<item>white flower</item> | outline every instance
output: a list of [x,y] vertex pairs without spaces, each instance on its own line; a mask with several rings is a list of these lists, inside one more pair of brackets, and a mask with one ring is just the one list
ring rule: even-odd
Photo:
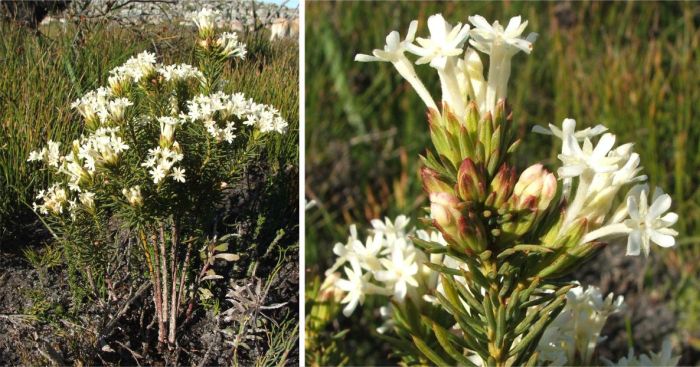
[[190,14],[190,17],[196,25],[201,33],[206,34],[212,32],[216,22],[217,18],[220,13],[219,11],[213,10],[208,8],[204,8],[198,12],[194,12]]
[[650,353],[650,355],[643,354],[638,357],[635,357],[633,348],[630,349],[627,357],[622,357],[616,364],[606,359],[603,359],[608,366],[623,367],[631,366],[638,367],[650,367],[655,366],[662,367],[677,366],[681,356],[679,355],[674,356],[673,354],[671,342],[669,338],[664,338],[661,352],[655,353]]
[[179,182],[184,183],[185,181],[185,176],[184,174],[186,170],[178,167],[174,167],[171,175],[174,180]]
[[200,94],[187,102],[188,109],[187,118],[191,121],[201,121],[211,136],[215,138],[217,142],[224,141],[231,142],[237,136],[233,133],[236,129],[234,121],[227,121],[225,127],[221,128],[214,119],[216,112],[221,119],[228,119],[233,116],[242,121],[244,125],[253,125],[263,133],[274,131],[282,133],[286,130],[287,123],[281,116],[278,110],[271,106],[256,103],[251,99],[246,99],[244,95],[240,93],[229,95],[222,92],[218,92],[208,96]]
[[131,206],[136,207],[143,205],[143,199],[141,195],[140,187],[141,186],[137,185],[127,189],[125,187],[122,191],[123,195],[126,197],[127,201]]
[[647,193],[643,190],[638,198],[630,195],[627,199],[627,207],[630,218],[624,221],[624,225],[628,227],[631,231],[629,235],[627,247],[627,255],[637,256],[640,252],[640,247],[646,257],[648,256],[650,247],[650,241],[662,247],[671,247],[675,245],[675,241],[674,236],[678,236],[678,232],[670,228],[678,219],[678,215],[672,212],[662,215],[670,209],[672,199],[668,194],[664,194],[661,189],[657,187],[654,194],[651,206],[647,205]]
[[353,243],[358,239],[358,235],[356,226],[357,225],[353,224],[349,226],[350,235],[347,240],[345,244],[339,242],[335,244],[332,250],[337,257],[334,265],[325,272],[325,275],[328,276],[333,273],[341,266],[348,261],[355,255],[352,249]]
[[61,155],[59,149],[61,143],[50,140],[47,143],[47,147],[42,148],[42,150],[38,151],[31,151],[29,157],[27,161],[45,161],[49,166],[59,167]]
[[336,287],[345,292],[347,292],[341,303],[346,304],[343,310],[343,314],[346,316],[350,316],[357,306],[358,304],[362,304],[367,294],[385,294],[384,290],[370,282],[371,273],[367,273],[363,274],[360,266],[357,261],[350,261],[351,267],[346,267],[344,269],[348,279],[338,279],[335,284]]
[[586,138],[581,148],[573,135],[568,135],[567,140],[563,143],[568,145],[568,154],[561,154],[557,157],[563,162],[563,165],[558,171],[560,177],[575,177],[587,172],[603,173],[616,171],[618,167],[617,164],[620,160],[620,157],[608,155],[615,142],[615,135],[606,133],[600,139],[594,150],[591,140]]
[[408,292],[408,286],[418,287],[418,283],[415,277],[418,272],[418,266],[415,261],[416,253],[413,251],[405,251],[400,248],[394,248],[389,259],[380,259],[381,263],[386,270],[381,270],[376,273],[376,279],[386,283],[394,288],[394,297],[398,300],[403,300]]
[[187,64],[175,64],[171,65],[162,66],[157,69],[157,72],[163,76],[166,81],[180,81],[190,79],[204,80],[204,75],[197,68]]
[[358,53],[355,57],[355,61],[362,62],[373,62],[377,61],[384,62],[391,62],[402,77],[408,81],[425,104],[429,108],[437,110],[437,106],[432,97],[418,77],[412,64],[405,55],[407,45],[413,42],[418,22],[413,20],[410,24],[405,40],[401,41],[398,31],[393,31],[388,34],[386,38],[386,44],[383,50],[377,49],[372,51],[373,56]]
[[79,199],[82,204],[87,208],[91,210],[92,209],[94,209],[94,200],[95,194],[91,192],[85,192],[79,194]]
[[95,127],[94,125],[98,118],[98,115],[103,115],[107,113],[108,99],[111,92],[104,88],[99,88],[96,90],[90,91],[72,103],[71,108],[77,109],[89,125]]
[[521,23],[521,16],[512,17],[505,29],[496,21],[491,25],[481,15],[469,16],[469,21],[475,26],[470,32],[470,44],[478,50],[490,56],[490,63],[485,102],[482,112],[493,111],[497,100],[507,98],[507,86],[511,68],[511,58],[519,51],[523,51],[529,54],[532,49],[532,44],[537,38],[537,33],[530,33],[525,40],[520,37],[527,25],[527,21]]
[[524,39],[520,38],[529,21],[521,22],[521,17],[517,16],[510,19],[510,20],[505,30],[497,20],[491,25],[481,15],[469,16],[469,21],[476,27],[471,30],[471,37],[470,44],[482,52],[493,56],[492,53],[497,52],[496,48],[507,46],[506,52],[513,54],[522,51],[529,54],[533,48],[532,44],[537,38],[537,33],[531,33]]
[[34,202],[34,210],[38,211],[42,214],[46,215],[50,214],[57,215],[62,214],[64,208],[68,202],[68,192],[57,183],[55,183],[46,190],[41,190],[35,199],[42,199],[44,203],[40,205]]
[[246,45],[238,40],[238,35],[234,33],[225,32],[220,35],[216,42],[217,46],[222,47],[221,55],[226,58],[232,57],[241,59],[241,60],[245,59],[247,52]]
[[[652,205],[648,205],[647,197],[648,185],[637,185],[631,189],[626,198],[626,207],[616,212],[609,224],[586,234],[582,241],[587,242],[599,239],[612,238],[627,235],[627,256],[637,256],[642,252],[648,257],[651,241],[662,247],[671,247],[675,245],[675,237],[679,233],[670,227],[678,221],[678,215],[672,212],[666,213],[670,208],[672,201],[670,196],[657,187],[652,198]],[[624,219],[628,214],[630,218]]]
[[[550,128],[546,128],[539,125],[535,125],[532,130],[533,132],[546,135],[552,135],[564,141],[571,135],[578,141],[584,141],[586,138],[590,139],[607,131],[607,127],[600,124],[593,127],[589,127],[575,132],[576,120],[569,118],[565,118],[562,123],[562,129],[560,129],[556,126],[552,124],[547,125]],[[563,149],[567,149],[568,145],[563,145]],[[562,154],[567,154],[567,152],[563,150]]]
[[381,234],[389,238],[404,237],[406,233],[406,229],[410,221],[408,217],[404,215],[399,215],[392,223],[391,218],[385,217],[384,222],[378,219],[373,219],[371,223],[374,229],[375,233]]
[[371,271],[376,271],[381,268],[379,257],[380,253],[385,245],[385,237],[381,234],[376,234],[373,236],[368,236],[364,244],[360,241],[356,239],[352,241],[350,249],[351,249],[351,259],[355,259],[362,268]]
[[[608,318],[612,314],[620,312],[624,309],[624,298],[620,296],[616,297],[610,292],[604,299],[598,287],[590,286],[585,290],[579,286],[567,292],[567,303],[562,311],[547,329],[540,342],[537,349],[544,352],[539,361],[548,361],[558,365],[570,365],[577,362],[582,365],[590,365],[596,345],[602,340],[600,333]],[[564,362],[562,356],[561,351],[566,356]]]
[[168,168],[167,167],[161,164],[151,169],[149,172],[153,180],[154,184],[157,184],[165,178],[168,172]]
[[117,67],[110,71],[110,73],[114,79],[110,80],[110,84],[113,88],[124,80],[130,79],[134,82],[139,82],[143,77],[151,74],[156,71],[155,65],[156,61],[156,55],[147,51],[145,51],[129,59],[122,65]]
[[177,118],[175,118],[168,116],[157,117],[157,121],[160,123],[161,135],[161,141],[165,146],[169,146],[173,141],[175,129],[182,121]]
[[468,37],[470,28],[468,24],[463,25],[459,23],[453,27],[447,23],[441,14],[437,14],[428,17],[428,26],[430,33],[430,38],[416,38],[416,42],[420,45],[420,47],[410,43],[406,45],[406,49],[410,52],[421,57],[416,62],[416,64],[423,64],[429,62],[432,67],[438,68],[445,68],[448,58],[458,56],[463,53],[463,47],[464,43]]

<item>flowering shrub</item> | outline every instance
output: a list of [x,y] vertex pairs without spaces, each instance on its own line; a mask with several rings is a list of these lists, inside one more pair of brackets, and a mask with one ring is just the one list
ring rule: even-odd
[[[147,271],[153,287],[153,299],[159,327],[159,344],[175,345],[177,322],[185,310],[188,316],[198,296],[206,297],[211,294],[199,287],[202,281],[221,279],[212,269],[216,260],[235,261],[239,256],[227,252],[226,238],[208,237],[216,223],[217,204],[221,202],[225,189],[271,134],[283,134],[288,124],[275,108],[246,98],[242,93],[227,94],[222,91],[221,73],[227,60],[244,58],[247,50],[234,33],[217,35],[213,27],[216,13],[206,9],[192,15],[199,29],[195,52],[200,68],[185,64],[165,65],[158,63],[155,55],[145,51],[110,72],[107,86],[87,93],[71,105],[83,116],[84,135],[66,146],[49,140],[46,148],[30,153],[29,161],[43,161],[55,181],[48,189],[39,192],[33,207],[61,241],[77,244],[78,252],[102,257],[84,263],[80,271],[91,284],[103,281],[94,277],[108,270],[109,243],[120,240],[120,232],[127,231],[127,241],[137,243],[141,250],[140,260]],[[201,248],[201,262],[192,253],[194,248]],[[194,264],[201,264],[201,269],[193,269]]]
[[[669,211],[672,198],[656,187],[652,196],[632,143],[615,146],[615,137],[602,125],[577,131],[574,119],[565,119],[561,126],[537,127],[533,131],[561,139],[560,165],[554,174],[538,162],[518,174],[511,161],[519,146],[506,98],[511,60],[518,52],[531,53],[537,34],[522,36],[527,24],[519,16],[511,19],[505,28],[496,21],[491,24],[479,15],[469,17],[470,24],[448,24],[440,14],[428,17],[429,38],[416,38],[417,21],[412,22],[403,41],[396,30],[387,35],[385,48],[356,56],[356,62],[390,62],[412,86],[428,108],[428,121],[433,147],[421,157],[423,186],[430,199],[429,214],[423,221],[428,230],[409,229],[406,217],[374,222],[369,236],[363,244],[354,225],[347,243],[334,246],[337,262],[326,274],[331,283],[318,296],[344,304],[343,313],[347,316],[370,295],[384,296],[388,303],[380,311],[386,323],[378,329],[406,364],[493,365],[590,364],[607,316],[621,310],[623,298],[603,297],[595,287],[582,291],[579,284],[562,280],[607,245],[626,244],[628,256],[648,255],[653,242],[662,247],[674,247],[676,232],[671,228],[679,217]],[[441,100],[437,103],[415,72],[414,65],[428,64],[437,71],[441,87]],[[670,344],[666,343],[661,354],[636,358],[633,354],[619,362],[622,366],[643,363],[676,364],[679,358],[671,356]],[[484,75],[481,53],[489,56],[488,75]],[[615,200],[620,192],[627,194],[618,206]],[[418,56],[414,63],[405,52]]]

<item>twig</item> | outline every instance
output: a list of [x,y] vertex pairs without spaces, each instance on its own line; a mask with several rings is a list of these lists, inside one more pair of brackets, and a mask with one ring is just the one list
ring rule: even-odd
[[137,353],[131,349],[121,342],[119,341],[114,341],[128,351],[130,352],[136,363],[139,367],[141,366],[139,362],[139,358],[143,358],[143,356]]
[[128,300],[111,320],[107,324],[97,339],[98,343],[99,342],[110,336],[117,322],[126,312],[132,303],[136,301],[144,292],[150,288],[151,284],[147,282],[142,284],[132,297]]

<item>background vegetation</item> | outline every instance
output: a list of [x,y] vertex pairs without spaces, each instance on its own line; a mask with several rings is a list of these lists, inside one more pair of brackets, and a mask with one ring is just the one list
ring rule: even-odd
[[[170,24],[128,27],[106,22],[61,23],[55,22],[36,31],[9,23],[0,23],[0,190],[0,294],[0,315],[0,364],[45,364],[56,360],[46,357],[47,343],[53,345],[48,354],[89,364],[105,363],[103,356],[113,363],[136,364],[139,360],[124,349],[116,349],[127,357],[86,349],[81,337],[89,339],[94,327],[115,310],[89,310],[73,307],[81,301],[69,297],[61,258],[29,206],[37,190],[48,185],[45,178],[26,163],[29,152],[45,144],[47,140],[70,141],[82,133],[78,112],[70,108],[70,103],[87,91],[107,83],[108,71],[143,50],[155,52],[163,63],[193,63],[194,28]],[[232,301],[226,299],[226,283],[232,278],[235,282],[236,320],[246,318],[227,337],[248,341],[247,350],[234,355],[235,363],[246,365],[284,364],[296,360],[297,335],[298,223],[298,45],[295,39],[268,43],[269,33],[262,31],[242,36],[248,48],[247,60],[229,63],[224,72],[225,92],[242,92],[258,102],[276,106],[289,124],[288,133],[271,138],[255,163],[246,168],[242,183],[236,185],[222,215],[222,223],[243,236],[234,244],[233,251],[247,254],[242,261],[220,273],[227,277],[205,308],[215,314],[232,307]],[[192,332],[187,343],[213,340],[204,358],[213,358],[209,363],[232,364],[233,360],[215,360],[233,349],[211,324],[201,320],[189,327]],[[138,344],[133,335],[146,335],[132,330],[134,317],[128,316],[128,325],[119,325],[124,334],[115,333],[112,340]],[[274,303],[279,304],[263,318],[260,308]],[[144,355],[140,362],[157,363],[157,358]],[[135,314],[149,303],[147,298],[143,305],[131,308]],[[202,355],[193,354],[188,356],[194,364]],[[38,276],[42,282],[26,282]],[[33,332],[40,341],[29,340]]]
[[[674,211],[680,214],[678,246],[670,251],[656,250],[651,258],[620,266],[622,276],[636,277],[632,287],[652,303],[671,311],[671,324],[630,297],[631,307],[648,309],[635,313],[665,326],[649,330],[656,337],[649,345],[660,348],[661,330],[671,329],[677,349],[683,348],[685,364],[696,360],[700,334],[700,295],[697,291],[700,254],[700,130],[696,121],[700,106],[700,7],[693,3],[515,2],[493,3],[329,3],[311,2],[306,4],[306,133],[306,196],[319,204],[306,212],[306,269],[309,282],[332,264],[332,245],[347,238],[347,224],[354,223],[366,228],[371,218],[409,214],[415,219],[423,215],[420,208],[426,205],[417,173],[419,155],[429,142],[423,103],[388,63],[353,63],[354,54],[384,47],[386,34],[397,29],[403,37],[412,19],[420,20],[418,35],[427,35],[426,18],[440,11],[450,23],[467,22],[467,16],[475,13],[504,22],[519,13],[530,22],[526,31],[540,33],[531,56],[516,55],[508,95],[524,145],[520,169],[533,160],[541,160],[551,168],[556,166],[559,145],[548,137],[529,133],[534,124],[560,123],[566,117],[574,117],[582,127],[603,122],[622,142],[635,142],[651,184],[661,186],[674,197]],[[366,335],[366,329],[379,325],[370,300],[363,317],[354,316],[352,323],[341,315],[332,329],[352,329],[343,340],[341,349],[352,350],[350,364],[388,363],[387,351]],[[611,354],[617,358],[626,355],[628,345],[637,345],[634,318],[621,321],[621,348]],[[416,69],[431,91],[439,90],[437,78],[428,66]],[[602,265],[617,261],[608,250],[596,262]],[[626,287],[602,284],[605,291],[627,291]],[[583,277],[599,285],[602,271],[596,271],[593,277]],[[609,283],[620,283],[614,274]]]

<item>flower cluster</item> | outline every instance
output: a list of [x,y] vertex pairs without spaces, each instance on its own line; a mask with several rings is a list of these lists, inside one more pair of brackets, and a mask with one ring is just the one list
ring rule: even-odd
[[335,281],[335,287],[346,294],[340,302],[346,304],[343,313],[348,316],[362,303],[367,295],[378,295],[391,296],[396,302],[403,302],[406,297],[420,299],[428,290],[437,288],[437,273],[425,265],[429,262],[449,261],[449,257],[438,255],[427,255],[413,244],[412,237],[441,243],[445,243],[440,233],[409,228],[409,219],[401,214],[393,221],[387,218],[383,221],[376,219],[372,221],[372,229],[363,244],[354,225],[350,226],[350,235],[345,243],[336,243],[333,250],[337,257],[335,264],[325,273],[330,277],[343,265],[347,279],[338,277]]
[[143,78],[150,75],[156,71],[156,58],[155,54],[145,51],[129,59],[122,65],[115,68],[110,71],[110,76],[108,80],[111,87],[126,80],[130,80],[134,82],[138,82]]
[[241,59],[245,59],[247,52],[246,45],[240,41],[239,41],[237,33],[226,32],[222,33],[216,41],[216,45],[221,49],[221,55],[226,58],[230,58],[231,57]]
[[606,365],[617,367],[643,367],[656,366],[660,367],[669,366],[676,366],[678,363],[681,357],[680,355],[673,355],[671,342],[667,337],[662,344],[662,349],[659,353],[642,354],[638,356],[634,356],[634,349],[630,348],[629,352],[627,357],[623,357],[616,363],[605,359]]
[[[39,213],[58,215],[67,207],[72,210],[79,201],[89,210],[94,210],[93,186],[119,182],[113,176],[126,172],[129,179],[147,176],[156,185],[160,185],[167,176],[180,183],[186,183],[186,172],[197,171],[183,166],[184,152],[175,136],[185,123],[201,122],[216,141],[232,142],[235,137],[234,130],[248,126],[262,133],[275,132],[284,133],[288,124],[274,107],[257,103],[240,93],[228,94],[217,92],[206,95],[191,92],[205,84],[206,76],[195,67],[187,64],[164,65],[157,63],[155,54],[145,51],[129,59],[123,64],[110,71],[109,87],[100,87],[78,98],[72,105],[84,119],[88,133],[73,142],[69,151],[64,154],[60,151],[61,143],[49,141],[46,147],[30,153],[28,161],[42,161],[57,174],[59,181],[38,195],[35,207]],[[136,113],[142,109],[133,106],[142,103],[136,89],[151,89],[150,83],[143,83],[144,77],[161,84],[170,103],[169,116],[156,116]],[[243,58],[245,54],[245,47],[233,33],[220,36],[220,46],[232,55]],[[145,182],[122,189],[127,204],[136,207],[143,205],[140,188]],[[197,25],[206,29],[211,26],[215,12],[204,9],[197,17]],[[149,148],[148,137],[154,125],[161,129],[156,148]],[[187,100],[177,93],[182,89],[176,83],[191,80],[197,83],[184,85],[191,91],[186,92]],[[144,158],[139,151],[148,151]],[[123,164],[131,165],[125,172]],[[127,154],[136,148],[133,155]],[[146,170],[143,174],[138,167]]]
[[179,81],[191,79],[195,79],[200,80],[204,79],[204,75],[196,68],[190,65],[186,64],[175,64],[173,65],[165,65],[157,67],[157,72],[164,77],[166,81]]
[[31,151],[28,160],[29,162],[36,161],[44,161],[48,165],[58,167],[60,162],[61,155],[60,154],[60,142],[55,142],[51,140],[47,141],[47,146],[38,151]]
[[184,174],[185,170],[179,167],[174,167],[174,165],[182,160],[184,156],[183,154],[176,151],[179,146],[175,141],[174,149],[157,147],[149,150],[147,160],[141,164],[144,167],[149,168],[149,173],[155,185],[159,184],[162,180],[168,176],[172,177],[176,181],[183,183],[185,182],[185,178]]
[[246,45],[239,40],[237,34],[232,32],[224,32],[214,39],[214,28],[220,11],[205,8],[197,12],[191,13],[190,17],[198,28],[198,33],[199,39],[198,46],[207,51],[210,51],[224,59],[231,58],[245,59],[247,52]]
[[40,205],[35,202],[33,205],[34,210],[46,215],[50,213],[55,215],[62,214],[66,205],[74,206],[75,205],[73,201],[69,201],[67,191],[58,184],[57,183],[45,190],[42,190],[37,194],[36,199],[40,199],[44,201]]
[[[537,35],[531,32],[524,40],[521,36],[527,25],[527,21],[521,22],[520,16],[512,18],[504,30],[497,20],[491,25],[481,16],[473,16],[468,18],[475,28],[471,29],[469,25],[459,23],[453,26],[446,21],[440,13],[429,17],[428,22],[430,38],[415,38],[417,22],[412,22],[406,38],[401,42],[398,32],[394,31],[387,36],[384,50],[377,49],[373,51],[373,56],[358,54],[354,60],[363,62],[374,61],[391,62],[397,70],[414,88],[428,108],[437,109],[436,103],[417,75],[410,60],[405,55],[406,50],[419,57],[415,63],[420,64],[428,63],[437,70],[441,85],[442,101],[448,105],[458,118],[463,121],[466,116],[467,101],[472,100],[477,103],[482,114],[493,111],[498,100],[506,98],[507,85],[510,74],[510,63],[513,56],[521,50],[529,54]],[[483,75],[483,64],[475,49],[490,56],[488,80]],[[467,39],[473,48],[463,49]]]
[[[246,125],[255,127],[264,133],[274,131],[281,133],[285,132],[288,124],[281,116],[278,110],[271,106],[257,103],[251,99],[247,99],[241,92],[229,95],[222,92],[218,92],[210,95],[198,95],[188,102],[188,111],[185,117],[193,122],[198,121],[202,122],[207,129],[210,135],[218,141],[224,140],[230,143],[235,137],[234,132],[236,128],[234,118]],[[215,121],[216,116],[223,122],[224,127]]]
[[[562,152],[559,156],[563,166],[558,169],[558,174],[564,183],[563,198],[570,202],[559,233],[564,233],[570,228],[578,223],[586,222],[590,231],[582,238],[581,243],[612,239],[627,236],[627,255],[639,255],[641,251],[648,257],[651,241],[663,247],[670,247],[674,245],[677,232],[670,228],[678,219],[677,214],[668,211],[671,205],[671,198],[657,187],[649,205],[648,201],[649,187],[645,184],[637,184],[629,190],[624,201],[616,209],[612,210],[614,200],[620,190],[626,185],[643,182],[647,177],[641,174],[640,156],[632,150],[633,144],[629,143],[615,147],[615,135],[603,132],[607,130],[601,125],[581,131],[575,131],[576,122],[572,119],[565,119],[561,130],[551,125],[549,131],[541,127],[536,127],[535,132],[547,132],[563,140]],[[571,186],[576,178],[576,190],[571,199]],[[594,146],[591,138],[603,134]]]
[[109,123],[120,123],[124,118],[126,108],[134,104],[126,98],[115,98],[109,89],[103,87],[87,93],[82,97],[72,103],[71,107],[77,109],[86,121],[86,125],[92,128]]
[[606,339],[600,335],[603,327],[609,316],[624,310],[623,296],[616,297],[611,293],[604,298],[597,287],[589,286],[584,291],[583,287],[579,286],[567,292],[567,302],[565,308],[546,330],[539,342],[540,362],[555,365],[561,365],[574,364],[577,360],[583,365],[590,365],[596,345]]
[[216,22],[218,17],[220,13],[218,10],[213,10],[208,8],[204,8],[196,12],[192,12],[189,17],[195,24],[199,30],[200,36],[204,36],[203,38],[213,33]]

